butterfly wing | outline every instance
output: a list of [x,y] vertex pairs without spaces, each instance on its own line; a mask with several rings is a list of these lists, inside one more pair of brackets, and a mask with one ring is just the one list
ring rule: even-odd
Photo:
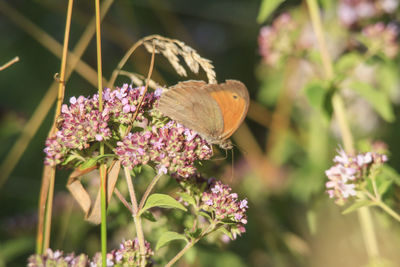
[[223,119],[221,111],[218,104],[209,93],[202,88],[209,85],[202,81],[187,81],[185,82],[180,82],[161,95],[158,108],[164,115],[169,117],[188,128],[193,130],[200,134],[203,138],[207,139],[211,142],[218,138],[223,128]]
[[219,135],[219,139],[224,140],[230,137],[237,129],[243,121],[246,116],[249,106],[249,95],[247,89],[244,84],[239,81],[235,80],[226,80],[226,83],[216,84],[208,84],[203,88],[211,95],[213,99],[217,102],[223,116],[223,128]]

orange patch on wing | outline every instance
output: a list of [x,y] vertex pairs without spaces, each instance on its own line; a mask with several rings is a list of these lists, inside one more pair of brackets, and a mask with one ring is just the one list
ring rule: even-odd
[[221,136],[225,139],[229,138],[236,130],[239,126],[242,120],[245,115],[246,110],[246,102],[244,98],[240,97],[237,93],[224,90],[225,91],[215,91],[210,94],[218,104],[220,108],[223,117],[224,127]]

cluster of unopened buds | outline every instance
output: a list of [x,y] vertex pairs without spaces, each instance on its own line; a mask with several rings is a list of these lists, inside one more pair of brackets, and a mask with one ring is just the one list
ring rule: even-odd
[[231,224],[230,232],[235,240],[237,234],[240,234],[246,232],[244,227],[247,223],[247,219],[246,212],[248,207],[248,203],[247,199],[239,200],[237,193],[231,193],[231,188],[227,185],[219,181],[213,181],[210,188],[206,191],[202,193],[201,200],[200,209],[210,213],[213,220],[220,222]]
[[343,149],[339,149],[338,154],[333,160],[336,164],[325,172],[329,180],[326,184],[327,192],[330,198],[334,198],[337,204],[344,204],[349,198],[357,195],[357,186],[368,177],[371,168],[387,161],[387,157],[386,155],[373,152],[362,153],[352,156],[346,154]]
[[[65,267],[102,267],[101,254],[97,252],[91,260],[86,254],[81,254],[77,256],[73,253],[68,254],[64,256],[63,252],[58,250],[54,251],[49,249],[42,255],[32,255],[28,260],[28,267],[56,266]],[[120,249],[114,250],[107,254],[107,266],[113,266],[117,267],[128,266],[140,266],[141,256],[140,258],[138,239],[133,240],[127,240],[120,244]],[[147,264],[146,266],[151,266],[151,256],[155,253],[151,250],[149,242],[145,242],[146,251],[145,252],[145,256]]]

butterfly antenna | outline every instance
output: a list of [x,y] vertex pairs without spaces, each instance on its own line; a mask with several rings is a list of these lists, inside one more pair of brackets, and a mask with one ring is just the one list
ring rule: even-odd
[[247,155],[248,153],[244,148],[238,145],[234,144],[233,145],[232,143],[233,147],[238,147],[236,148],[244,154]]
[[[212,159],[214,160],[225,160],[227,157],[227,151],[225,148],[225,156],[223,157],[217,158]],[[214,150],[213,148],[211,157],[214,156]],[[218,153],[216,154],[221,154],[219,153]]]

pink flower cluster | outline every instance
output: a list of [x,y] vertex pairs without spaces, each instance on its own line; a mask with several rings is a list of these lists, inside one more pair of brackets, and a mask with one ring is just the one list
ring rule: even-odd
[[386,25],[382,22],[378,22],[378,23],[365,27],[362,32],[365,37],[365,45],[370,49],[378,52],[382,52],[386,57],[390,58],[394,58],[398,53],[399,47],[397,40],[398,35],[399,31],[397,26],[394,24],[390,24]]
[[[123,124],[129,124],[133,118],[139,98],[143,93],[143,88],[132,88],[126,84],[121,88],[117,88],[116,90],[104,89],[104,108],[102,112],[99,111],[98,94],[94,95],[93,98],[80,96],[78,98],[72,97],[69,105],[63,104],[60,115],[57,121],[57,132],[52,136],[46,140],[46,147],[43,151],[46,153],[45,164],[54,166],[63,162],[67,156],[72,154],[76,155],[85,156],[80,154],[84,150],[90,147],[91,142],[108,140],[113,136],[118,134],[118,123]],[[145,125],[147,122],[144,116],[145,110],[152,106],[159,97],[160,93],[157,91],[154,93],[147,93],[141,108],[137,115],[137,121]]]
[[333,160],[336,164],[325,172],[329,180],[326,184],[327,192],[330,198],[335,198],[337,204],[344,204],[349,197],[356,196],[357,192],[357,182],[365,179],[368,174],[368,172],[373,164],[381,164],[387,161],[387,156],[373,152],[364,153],[353,156],[347,155],[341,148]]
[[340,20],[343,24],[347,26],[351,26],[355,25],[361,21],[366,19],[375,18],[384,14],[390,14],[395,12],[399,4],[398,0],[340,0],[337,11]]
[[58,250],[52,251],[49,247],[43,255],[36,254],[29,257],[27,266],[30,267],[56,266],[75,267],[82,267],[91,266],[87,255],[83,254],[77,256],[73,253],[68,254],[64,256],[62,251]]
[[188,177],[197,171],[193,163],[197,160],[202,160],[209,159],[212,155],[212,149],[209,144],[196,133],[173,121],[171,121],[164,126],[158,128],[154,126],[151,130],[132,133],[129,133],[122,141],[118,142],[115,151],[124,166],[132,169],[134,167],[141,164],[147,164],[150,162],[155,165],[158,172],[177,174],[182,177]]
[[[55,251],[49,249],[42,255],[38,255],[38,254],[30,256],[28,260],[28,267],[58,266],[71,267],[98,267],[102,266],[101,253],[96,253],[92,260],[89,260],[87,255],[83,254],[76,256],[73,252],[64,256],[62,251],[59,250]],[[120,244],[120,248],[107,253],[107,266],[140,266],[139,244],[137,239],[125,241]],[[146,248],[145,255],[147,262],[147,266],[151,265],[150,257],[155,253],[151,250],[149,242],[145,241],[145,246]]]
[[213,218],[218,221],[223,222],[234,222],[239,230],[239,234],[245,232],[244,224],[247,224],[247,219],[246,212],[248,207],[248,203],[247,199],[239,200],[237,193],[231,193],[232,189],[228,186],[219,181],[217,181],[212,184],[210,189],[202,194],[201,204],[200,208],[205,211],[211,213]]
[[[113,90],[106,88],[103,93],[104,103],[104,109],[108,110],[112,116],[110,117],[110,121],[122,124],[128,124],[132,123],[133,115],[135,114],[139,101],[140,96],[143,95],[144,87],[132,88],[125,83],[122,88],[117,88],[117,90]],[[144,111],[150,109],[161,94],[161,90],[157,90],[153,93],[146,93],[141,106],[141,109],[138,113],[135,122],[142,122],[146,123],[146,119],[144,116]]]
[[280,61],[284,56],[289,55],[293,51],[295,43],[294,44],[293,32],[296,31],[296,24],[288,13],[283,13],[278,17],[274,20],[271,26],[265,26],[261,28],[258,38],[259,52],[262,57],[264,62],[269,65],[274,65]]
[[[141,261],[139,250],[139,242],[137,238],[133,240],[127,240],[120,244],[120,249],[114,250],[107,254],[107,266],[140,266],[140,259]],[[150,258],[155,254],[150,248],[150,244],[145,240],[145,249],[146,247],[145,255],[147,263],[146,266],[152,266]],[[101,260],[101,253],[96,253],[92,262],[91,263],[90,267],[102,267]]]
[[102,112],[100,112],[92,99],[81,96],[77,98],[73,97],[70,100],[70,106],[63,104],[60,117],[57,120],[57,126],[59,129],[54,135],[46,140],[46,147],[44,151],[46,155],[45,163],[49,165],[56,165],[60,163],[65,155],[71,150],[82,150],[89,147],[89,142],[106,140],[110,138],[111,132],[108,126],[109,113],[106,109]]

